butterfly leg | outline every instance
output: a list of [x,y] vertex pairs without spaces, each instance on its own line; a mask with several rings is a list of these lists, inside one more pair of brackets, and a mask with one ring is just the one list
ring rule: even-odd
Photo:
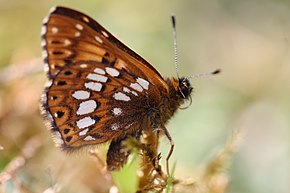
[[165,128],[167,127],[162,127],[161,129],[164,133],[168,139],[170,143],[171,147],[168,154],[166,158],[166,167],[168,177],[170,173],[169,170],[169,160],[173,152],[174,148],[174,140],[173,142],[172,138],[169,133],[167,129]]
[[107,153],[107,157],[106,161],[107,165],[107,170],[112,171],[119,170],[127,161],[128,157],[130,153],[130,150],[125,147],[124,147],[123,143],[127,138],[126,136],[125,138],[117,139],[112,141],[109,147],[109,149]]

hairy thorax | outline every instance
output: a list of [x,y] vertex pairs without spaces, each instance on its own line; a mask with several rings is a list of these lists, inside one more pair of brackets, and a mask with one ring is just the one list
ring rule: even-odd
[[169,78],[165,80],[167,84],[169,89],[169,95],[161,95],[160,100],[153,100],[149,101],[149,105],[147,109],[147,114],[149,122],[150,127],[148,128],[160,128],[165,126],[165,125],[168,121],[174,114],[180,106],[180,105],[184,103],[184,98],[179,94],[178,85],[178,80],[174,78]]

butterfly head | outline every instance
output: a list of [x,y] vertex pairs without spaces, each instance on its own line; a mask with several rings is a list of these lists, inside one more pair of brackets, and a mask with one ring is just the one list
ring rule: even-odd
[[178,87],[179,93],[182,97],[184,99],[189,99],[190,96],[192,92],[193,88],[190,83],[188,78],[187,78],[181,77],[183,78],[179,78],[178,81]]

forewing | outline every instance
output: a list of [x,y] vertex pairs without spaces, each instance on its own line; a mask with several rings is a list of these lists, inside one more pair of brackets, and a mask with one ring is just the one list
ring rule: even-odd
[[51,9],[50,14],[47,18],[44,19],[42,34],[43,46],[44,50],[43,54],[46,64],[46,70],[49,78],[53,78],[62,67],[80,61],[93,61],[105,63],[116,62],[116,58],[120,58],[124,61],[122,63],[114,64],[122,68],[125,68],[137,76],[142,77],[146,77],[143,72],[156,75],[152,77],[147,77],[149,81],[160,86],[167,87],[162,77],[154,67],[153,67],[140,56],[122,43],[103,27],[98,23],[87,15],[71,9],[63,7],[56,7]]
[[160,74],[147,62],[119,41],[99,24],[89,17],[79,12],[63,7],[57,7],[52,10],[49,16],[44,22],[42,35],[43,45],[43,54],[46,65],[45,69],[50,82],[45,91],[42,98],[42,105],[43,111],[57,143],[65,149],[77,148],[86,145],[98,144],[123,136],[140,128],[146,114],[144,108],[148,103],[148,98],[155,98],[160,97],[160,92],[168,92],[167,86]]

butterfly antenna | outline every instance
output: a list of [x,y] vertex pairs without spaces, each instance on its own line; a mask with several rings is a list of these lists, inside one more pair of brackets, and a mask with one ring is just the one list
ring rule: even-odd
[[218,74],[222,71],[219,69],[218,69],[212,72],[206,73],[194,74],[188,77],[187,79],[195,78],[206,77]]
[[178,79],[179,79],[179,73],[178,58],[177,42],[176,27],[176,22],[175,15],[173,14],[171,14],[172,25],[173,27],[174,43],[174,54],[175,66]]

